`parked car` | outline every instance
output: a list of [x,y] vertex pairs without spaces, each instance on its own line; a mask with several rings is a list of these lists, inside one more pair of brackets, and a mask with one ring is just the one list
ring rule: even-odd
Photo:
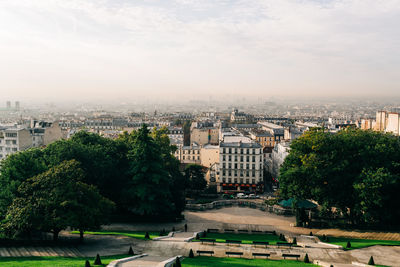
[[248,196],[243,193],[239,193],[235,196],[239,199],[247,197]]

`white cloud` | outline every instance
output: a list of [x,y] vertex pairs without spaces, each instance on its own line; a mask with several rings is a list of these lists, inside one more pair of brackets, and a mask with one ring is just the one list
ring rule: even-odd
[[376,93],[397,94],[400,74],[400,55],[397,51],[400,46],[400,0],[339,0],[335,1],[287,0],[219,0],[130,1],[120,0],[99,1],[89,0],[2,0],[0,4],[0,57],[5,64],[0,65],[0,74],[4,77],[0,91],[13,92],[17,95],[30,94],[27,90],[47,93],[56,88],[66,96],[71,92],[81,92],[84,88],[89,93],[98,92],[104,93],[111,92],[125,94],[143,89],[156,93],[163,90],[182,91],[188,88],[212,93],[216,87],[222,92],[241,91],[251,94],[321,94],[334,89],[339,94],[348,94],[351,89],[356,93]]

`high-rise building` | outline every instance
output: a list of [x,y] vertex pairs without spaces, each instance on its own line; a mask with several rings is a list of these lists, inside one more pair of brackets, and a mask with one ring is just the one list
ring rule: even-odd
[[17,101],[15,103],[15,109],[18,110],[20,109],[20,103],[21,102]]
[[7,101],[6,103],[6,107],[7,109],[11,109],[11,101]]

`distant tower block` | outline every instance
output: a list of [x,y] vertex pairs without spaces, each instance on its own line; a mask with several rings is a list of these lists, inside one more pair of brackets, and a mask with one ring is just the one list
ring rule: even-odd
[[20,103],[21,102],[17,101],[15,103],[15,109],[18,110],[20,109]]
[[6,103],[6,107],[7,109],[11,109],[11,101],[7,101]]

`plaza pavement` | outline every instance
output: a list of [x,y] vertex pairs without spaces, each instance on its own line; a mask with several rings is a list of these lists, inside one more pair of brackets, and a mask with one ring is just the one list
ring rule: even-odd
[[[184,242],[184,240],[192,235],[197,231],[201,231],[209,228],[228,229],[273,230],[291,237],[296,236],[300,242],[308,242],[301,239],[300,234],[307,234],[311,231],[315,234],[320,234],[377,239],[400,240],[399,233],[377,233],[349,231],[334,229],[327,229],[323,230],[293,227],[295,219],[291,217],[280,216],[255,209],[239,207],[232,207],[200,212],[185,212],[186,221],[175,224],[164,224],[160,223],[150,224],[112,224],[103,228],[109,230],[160,230],[165,229],[169,232],[173,227],[177,230],[182,230],[187,222],[189,233],[179,233],[169,240],[157,241],[147,241],[118,236],[86,235],[84,244],[73,247],[34,247],[8,248],[0,247],[0,256],[82,256],[93,257],[98,253],[103,256],[107,255],[126,254],[131,245],[136,254],[146,253],[150,256],[122,265],[123,267],[144,266],[151,266],[156,262],[180,255],[187,256],[190,249],[196,250],[214,250],[218,257],[225,256],[225,251],[243,251],[245,257],[251,258],[251,252],[266,252],[271,253],[271,259],[281,259],[282,253],[300,254],[303,258],[306,252],[312,260],[317,259],[326,262],[337,263],[333,266],[348,266],[353,262],[368,262],[369,257],[373,256],[376,263],[391,266],[400,266],[400,247],[386,246],[377,246],[361,249],[346,251],[339,249],[321,247],[314,242],[310,241],[306,248],[279,248],[271,245],[267,249],[250,245],[230,246],[224,244],[206,245],[199,242]],[[64,231],[60,236],[67,237],[72,235]]]

